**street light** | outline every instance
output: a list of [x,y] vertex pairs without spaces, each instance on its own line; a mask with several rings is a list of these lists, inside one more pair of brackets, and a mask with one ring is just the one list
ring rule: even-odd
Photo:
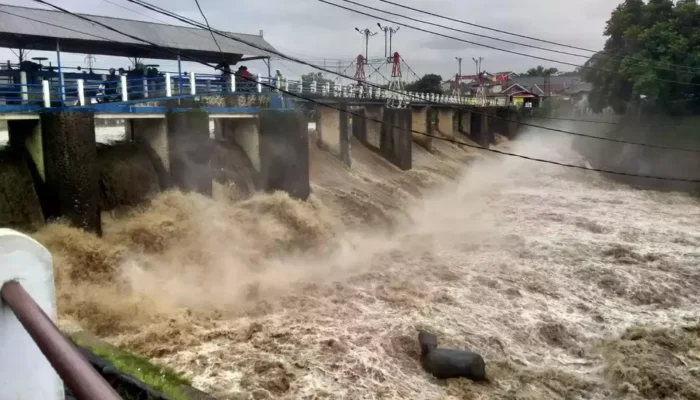
[[[385,57],[389,57],[390,58],[392,54],[392,41],[393,35],[399,31],[400,27],[395,28],[395,29],[388,26],[384,26],[384,27],[379,23],[377,23],[377,25],[385,34]],[[387,51],[387,35],[388,37],[388,54]]]

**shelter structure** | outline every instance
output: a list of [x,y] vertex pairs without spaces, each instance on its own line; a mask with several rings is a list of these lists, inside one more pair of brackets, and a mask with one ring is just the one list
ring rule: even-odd
[[60,70],[60,52],[168,60],[185,60],[194,59],[214,64],[224,63],[234,65],[242,61],[263,59],[269,67],[269,61],[276,51],[262,36],[262,30],[259,35],[235,33],[226,33],[227,35],[244,41],[253,45],[249,45],[215,33],[216,44],[209,31],[199,28],[84,14],[80,15],[134,36],[143,38],[159,47],[120,34],[72,15],[58,11],[0,4],[0,47],[30,50],[57,51],[59,63],[56,67]]

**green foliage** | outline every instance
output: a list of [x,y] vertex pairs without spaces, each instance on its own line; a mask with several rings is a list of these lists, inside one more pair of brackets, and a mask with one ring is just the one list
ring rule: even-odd
[[522,74],[522,76],[535,77],[542,77],[551,76],[556,74],[560,71],[558,69],[553,67],[549,68],[540,65],[535,68],[528,69],[526,73]]
[[190,396],[184,393],[182,388],[186,386],[191,386],[191,382],[182,375],[169,368],[155,365],[144,358],[134,355],[123,349],[107,345],[102,345],[96,341],[85,337],[80,334],[74,334],[69,337],[75,344],[81,346],[90,350],[97,356],[113,364],[116,369],[125,374],[130,375],[154,389],[164,394],[174,400],[190,400]]
[[[610,105],[616,113],[623,113],[631,106],[645,105],[664,112],[677,114],[697,110],[700,105],[700,86],[693,86],[686,83],[700,84],[700,74],[694,71],[688,72],[670,64],[700,69],[700,7],[695,0],[680,0],[675,3],[671,0],[626,0],[613,11],[603,35],[608,37],[603,51],[593,56],[585,65],[596,69],[584,69],[584,78],[593,84],[593,89],[589,97],[589,101],[594,111],[599,112]],[[677,83],[663,82],[658,79],[681,82]],[[677,70],[672,72],[658,67]],[[614,54],[622,57],[610,57]]]
[[432,93],[437,93],[441,94],[443,92],[441,86],[443,81],[441,76],[436,74],[427,74],[418,80],[405,85],[405,90],[413,92]]

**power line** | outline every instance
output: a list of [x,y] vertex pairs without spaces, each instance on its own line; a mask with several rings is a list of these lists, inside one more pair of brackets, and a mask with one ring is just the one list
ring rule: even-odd
[[[458,29],[436,23],[430,22],[416,18],[393,12],[384,10],[357,2],[352,0],[341,0],[348,3],[375,11],[407,19],[412,21],[434,26],[445,29],[457,32],[493,40],[525,47],[571,56],[579,57],[588,60],[592,57],[584,55],[548,48],[535,45],[528,44],[476,33]],[[683,73],[691,73],[688,71],[680,71],[676,69],[657,67],[658,69]],[[648,66],[649,62],[644,62]],[[642,64],[634,64],[638,66]]]
[[[458,41],[499,51],[546,61],[587,69],[600,71],[615,74],[621,74],[620,72],[594,67],[576,64],[548,58],[505,49],[489,45],[471,41],[440,33],[421,28],[368,13],[325,0],[317,0],[317,1],[355,13],[373,18],[386,20],[385,21],[407,27],[411,29]],[[687,85],[692,86],[700,86],[700,83],[676,81],[654,77],[651,79],[661,82]],[[351,1],[349,0],[341,0],[344,1]]]
[[[610,57],[627,58],[626,56],[622,56],[615,54],[610,54],[598,51],[561,43],[533,37],[502,30],[460,20],[431,12],[415,8],[387,0],[378,0],[381,2],[404,8],[420,13],[467,25],[504,34],[540,42],[587,52],[594,53],[593,59],[598,53],[602,53],[605,55]],[[698,71],[700,69],[677,64],[661,62],[656,61],[656,63],[683,68],[690,70]],[[649,62],[649,60],[629,57],[632,60],[645,62]]]
[[[410,132],[480,150],[513,157],[560,166],[572,168],[618,175],[668,181],[674,181],[694,183],[700,183],[700,180],[667,177],[635,174],[595,168],[589,168],[582,166],[571,164],[562,163],[550,160],[541,159],[474,145],[456,140],[441,137],[417,131],[411,129]],[[69,11],[44,0],[33,0],[42,4],[49,6],[65,13],[95,24],[99,25],[105,28],[136,40],[140,40],[162,51],[177,54],[176,52],[162,47],[156,44],[143,39],[138,38],[81,15]],[[327,107],[372,121],[377,122],[390,127],[401,129],[405,128],[372,118],[366,118],[365,116],[337,107],[297,94],[284,90],[275,88],[274,86],[260,82],[261,85],[304,100],[318,105]],[[204,65],[216,69],[223,70],[223,69],[189,56],[185,57]],[[245,80],[254,81],[251,78],[243,77]],[[117,42],[115,39],[110,41]]]
[[213,39],[222,56],[223,59],[224,57],[223,51],[220,46],[214,35],[214,31],[211,28],[207,18],[206,17],[200,5],[199,0],[195,0],[195,2],[200,12]]
[[[700,149],[691,149],[637,142],[628,141],[580,133],[512,120],[494,115],[490,115],[492,118],[509,122],[516,122],[522,125],[576,136],[624,144],[637,145],[647,147],[688,152],[700,152]],[[142,6],[153,11],[157,11],[186,23],[201,27],[202,24],[164,9],[154,6],[147,2],[142,0],[126,0]],[[318,70],[352,80],[353,78],[304,61],[293,58],[268,49],[269,52]],[[424,101],[430,104],[441,104],[422,99],[416,96],[390,89],[385,89],[370,82],[365,82],[370,86]],[[217,33],[223,36],[258,49],[265,50],[253,43],[228,35],[223,32],[217,31]],[[482,112],[479,112],[469,109],[470,112],[479,115],[489,115]],[[465,109],[463,106],[459,108]]]

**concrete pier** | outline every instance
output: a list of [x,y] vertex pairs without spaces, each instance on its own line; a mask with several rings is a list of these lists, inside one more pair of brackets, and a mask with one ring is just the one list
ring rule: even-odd
[[477,143],[481,146],[485,148],[489,148],[491,141],[488,130],[489,118],[486,113],[480,113],[472,112],[470,116],[470,137]]
[[367,105],[364,107],[366,120],[365,119],[366,128],[367,144],[376,149],[380,149],[382,123],[384,114],[385,107],[382,105]]
[[293,111],[267,109],[260,111],[260,158],[261,180],[262,189],[268,191],[280,190],[288,192],[291,196],[299,199],[306,200],[310,194],[309,155],[308,140],[308,127],[304,116]]
[[[411,107],[412,129],[411,135],[413,141],[426,149],[431,150],[432,148],[432,140],[434,139],[426,134],[431,134],[429,116],[429,107]],[[419,134],[423,132],[423,135]]]
[[385,108],[381,134],[380,151],[383,156],[402,170],[410,170],[412,166],[412,114],[410,109],[397,109]]
[[184,112],[170,112],[166,114],[167,134],[170,172],[174,185],[185,191],[192,191],[211,196],[213,174],[210,165],[212,146],[210,141],[209,122],[209,117],[207,113],[199,110]]
[[345,102],[339,104],[338,109],[324,106],[317,106],[316,111],[317,144],[322,148],[327,150],[338,157],[344,163],[349,166],[351,165],[350,156],[350,133],[348,113],[348,104]]
[[168,135],[168,129],[166,119],[158,118],[140,118],[125,121],[126,138],[134,140],[148,155],[158,176],[159,184],[162,190],[166,190],[172,187],[173,183],[171,173],[170,153]]
[[445,137],[445,138],[454,139],[454,108],[438,108],[438,129],[441,135]]
[[458,132],[465,135],[469,136],[471,129],[471,118],[472,112],[465,110],[458,110],[457,118],[458,120]]
[[45,189],[44,211],[46,218],[65,218],[73,225],[101,235],[100,193],[94,121],[94,114],[90,112],[45,112],[40,114],[40,121],[42,133],[42,150],[44,163]]

